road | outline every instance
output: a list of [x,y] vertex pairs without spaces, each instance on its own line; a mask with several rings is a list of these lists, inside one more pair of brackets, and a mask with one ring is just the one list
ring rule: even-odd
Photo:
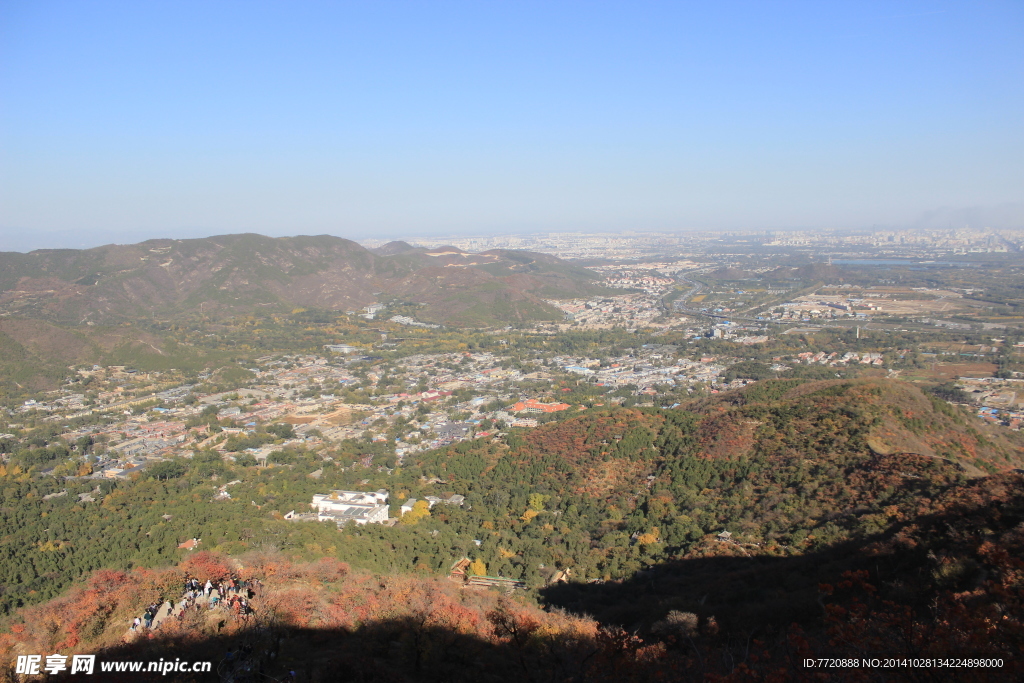
[[687,284],[691,285],[691,289],[675,301],[675,310],[686,315],[738,321],[752,322],[760,324],[765,324],[775,322],[767,319],[754,318],[733,314],[728,315],[712,313],[706,311],[689,308],[684,305],[686,301],[698,295],[703,289],[705,285],[703,283],[691,280],[681,275],[677,275],[678,279]]

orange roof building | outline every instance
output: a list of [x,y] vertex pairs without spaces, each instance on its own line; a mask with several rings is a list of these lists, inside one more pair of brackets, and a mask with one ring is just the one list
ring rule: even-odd
[[566,410],[571,406],[565,403],[543,403],[533,399],[526,399],[528,400],[518,402],[511,407],[511,412],[544,413],[551,413]]

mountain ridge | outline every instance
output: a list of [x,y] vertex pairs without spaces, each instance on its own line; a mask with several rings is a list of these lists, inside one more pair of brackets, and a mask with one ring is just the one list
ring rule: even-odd
[[124,322],[143,316],[218,316],[270,308],[311,307],[340,311],[356,310],[388,298],[419,302],[424,320],[456,325],[490,324],[561,318],[561,313],[543,301],[544,297],[577,295],[594,291],[594,273],[543,254],[494,250],[480,254],[443,250],[432,253],[393,244],[389,254],[375,253],[348,239],[326,235],[273,238],[247,233],[186,240],[156,239],[130,245],[110,245],[84,250],[56,249],[0,253],[0,312],[70,324]]

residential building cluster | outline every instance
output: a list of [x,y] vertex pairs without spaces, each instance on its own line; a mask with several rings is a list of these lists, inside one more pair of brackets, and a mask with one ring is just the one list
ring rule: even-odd
[[554,305],[562,311],[568,324],[585,329],[605,329],[613,327],[623,327],[631,329],[650,325],[662,312],[657,295],[645,293],[583,299],[559,300],[547,300],[547,303]]

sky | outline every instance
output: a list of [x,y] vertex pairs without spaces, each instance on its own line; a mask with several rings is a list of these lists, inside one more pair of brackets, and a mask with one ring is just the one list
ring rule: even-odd
[[559,231],[862,228],[878,225],[911,225],[940,211],[983,216],[989,206],[1015,221],[1024,191],[1024,1],[767,2],[431,1],[136,2],[0,0],[0,250],[83,246],[242,232],[272,235],[329,234],[355,238]]

